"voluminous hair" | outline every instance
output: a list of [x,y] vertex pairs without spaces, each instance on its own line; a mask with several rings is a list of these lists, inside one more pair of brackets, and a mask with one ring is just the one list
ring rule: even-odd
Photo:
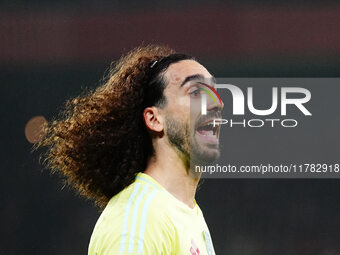
[[[162,74],[169,64],[180,60],[192,58],[182,54],[163,61],[167,56],[176,56],[175,51],[167,47],[154,45],[144,46],[133,50],[112,65],[105,80],[101,86],[67,101],[63,111],[52,121],[45,126],[45,134],[40,142],[36,144],[36,148],[44,147],[48,149],[41,155],[47,168],[62,175],[66,183],[74,187],[82,195],[95,201],[97,205],[103,208],[112,197],[133,182],[137,173],[144,170],[148,159],[153,153],[151,137],[146,127],[142,116],[145,107],[156,105],[164,105],[166,101],[163,94],[164,86],[164,78]],[[162,61],[168,63],[161,65]]]

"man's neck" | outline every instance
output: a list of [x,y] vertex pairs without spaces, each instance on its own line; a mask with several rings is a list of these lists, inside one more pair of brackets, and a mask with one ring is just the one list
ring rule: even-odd
[[158,150],[155,154],[155,156],[151,157],[144,173],[147,174],[153,178],[159,183],[170,193],[179,200],[186,204],[191,208],[195,208],[195,195],[197,187],[199,181],[199,177],[194,178],[194,177],[190,175],[190,169],[187,169],[186,165],[177,153],[171,148],[168,148],[164,150]]

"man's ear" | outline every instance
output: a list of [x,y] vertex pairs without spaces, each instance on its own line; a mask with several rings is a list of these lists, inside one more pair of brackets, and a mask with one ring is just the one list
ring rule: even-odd
[[152,106],[154,107],[148,107],[144,109],[143,115],[144,121],[147,127],[150,131],[158,132],[162,132],[164,128],[164,124],[162,116],[160,111],[159,108]]

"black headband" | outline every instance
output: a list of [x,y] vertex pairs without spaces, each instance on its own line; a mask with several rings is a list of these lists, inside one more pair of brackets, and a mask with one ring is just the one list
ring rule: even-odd
[[150,82],[154,80],[154,78],[156,78],[159,73],[165,70],[173,63],[179,62],[179,61],[183,60],[194,59],[192,56],[184,54],[176,53],[175,54],[167,55],[169,56],[160,57],[156,60],[151,63],[149,67],[150,68],[149,73],[149,77],[148,81]]
[[154,61],[149,65],[149,69],[147,73],[147,77],[144,84],[145,93],[144,95],[145,103],[145,107],[152,105],[154,105],[158,102],[163,98],[163,91],[166,85],[159,76],[159,74],[166,70],[172,64],[178,62],[182,60],[195,59],[191,56],[182,54],[175,53],[177,54],[172,54],[164,57],[160,57]]

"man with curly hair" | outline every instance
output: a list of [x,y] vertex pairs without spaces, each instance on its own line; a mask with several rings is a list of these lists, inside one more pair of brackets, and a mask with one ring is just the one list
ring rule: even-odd
[[68,102],[65,109],[58,118],[46,126],[46,133],[38,146],[47,146],[45,161],[50,169],[62,174],[68,184],[74,187],[84,196],[93,200],[104,210],[96,224],[90,242],[89,255],[120,254],[201,254],[215,254],[210,235],[201,210],[194,199],[200,175],[190,170],[190,162],[200,163],[213,161],[219,157],[219,128],[210,125],[213,118],[219,118],[223,105],[216,105],[211,99],[207,99],[205,116],[201,114],[201,107],[194,107],[201,104],[201,90],[198,86],[204,82],[213,78],[209,72],[191,56],[176,53],[168,47],[151,45],[137,48],[121,58],[111,69],[107,78],[103,85]]

